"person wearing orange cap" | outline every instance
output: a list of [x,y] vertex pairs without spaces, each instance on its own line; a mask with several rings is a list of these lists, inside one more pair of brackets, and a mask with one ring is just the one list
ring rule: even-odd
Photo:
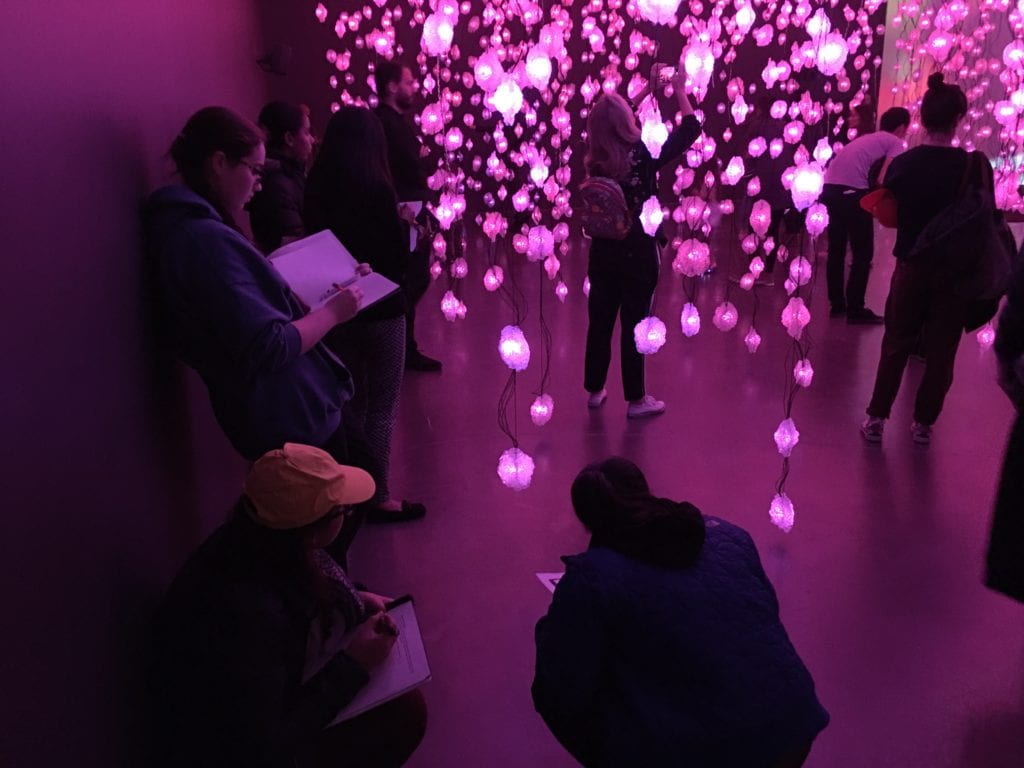
[[427,710],[421,693],[412,691],[348,721],[324,730],[369,680],[369,672],[389,655],[399,631],[384,609],[387,598],[358,589],[325,550],[341,531],[355,506],[373,497],[374,480],[364,470],[337,464],[327,452],[311,446],[289,443],[260,457],[250,471],[232,517],[201,545],[177,576],[163,602],[157,618],[152,672],[154,760],[163,766],[337,766],[402,766],[423,739]]

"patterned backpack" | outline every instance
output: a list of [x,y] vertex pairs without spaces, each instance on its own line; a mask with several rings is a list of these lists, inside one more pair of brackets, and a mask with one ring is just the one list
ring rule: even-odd
[[580,219],[586,235],[592,238],[619,240],[624,239],[631,230],[633,217],[619,183],[608,177],[594,176],[584,180],[578,190]]

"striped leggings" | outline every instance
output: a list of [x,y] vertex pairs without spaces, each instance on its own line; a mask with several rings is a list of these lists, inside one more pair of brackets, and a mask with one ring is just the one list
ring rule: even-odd
[[379,504],[390,498],[388,479],[391,441],[396,420],[398,403],[404,368],[405,348],[405,317],[400,317],[379,320],[361,321],[357,319],[337,327],[330,334],[329,343],[352,374],[355,392],[349,404],[354,429],[365,436],[368,464],[365,468],[376,482],[376,493],[370,503]]

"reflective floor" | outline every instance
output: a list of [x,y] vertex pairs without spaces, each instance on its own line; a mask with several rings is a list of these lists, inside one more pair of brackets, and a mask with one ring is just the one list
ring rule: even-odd
[[[532,708],[533,627],[550,597],[534,574],[561,570],[560,556],[582,550],[586,540],[567,503],[569,483],[585,462],[619,453],[642,465],[656,493],[685,499],[752,532],[780,598],[784,623],[814,677],[833,722],[817,741],[807,765],[813,768],[1007,768],[1024,766],[1024,607],[987,591],[979,583],[991,504],[1011,409],[994,382],[994,362],[970,334],[962,340],[953,388],[929,449],[915,446],[909,432],[911,400],[921,369],[912,362],[882,446],[866,446],[857,431],[872,385],[882,331],[828,318],[823,258],[811,287],[813,385],[796,397],[793,413],[800,435],[786,487],[796,506],[796,526],[786,535],[770,524],[767,511],[782,466],[772,438],[792,369],[788,338],[777,320],[785,301],[780,264],[777,288],[756,288],[762,348],[752,356],[742,344],[755,299],[725,278],[742,270],[719,250],[716,276],[699,283],[696,301],[705,320],[699,336],[685,340],[678,331],[683,287],[665,262],[654,311],[669,325],[669,343],[647,362],[648,391],[668,403],[666,415],[645,421],[626,421],[616,350],[604,407],[588,411],[581,382],[587,310],[580,289],[585,271],[585,250],[562,260],[570,297],[561,305],[544,277],[544,315],[553,333],[549,391],[555,399],[554,419],[542,429],[530,423],[528,409],[544,369],[537,318],[541,268],[516,257],[506,278],[515,277],[530,303],[524,329],[533,346],[533,362],[518,380],[518,438],[537,463],[532,486],[519,494],[500,485],[495,470],[500,453],[511,444],[498,428],[498,400],[509,374],[496,353],[499,331],[513,316],[498,296],[484,292],[477,260],[465,282],[466,320],[448,324],[437,309],[445,286],[435,283],[421,307],[419,337],[423,351],[444,359],[444,373],[407,375],[392,460],[395,492],[428,504],[429,516],[419,523],[364,529],[353,550],[353,574],[381,593],[415,593],[434,679],[426,688],[431,724],[412,766],[573,766]],[[881,313],[893,261],[880,241],[867,304]],[[712,311],[727,289],[742,315],[737,329],[723,334],[710,323]]]

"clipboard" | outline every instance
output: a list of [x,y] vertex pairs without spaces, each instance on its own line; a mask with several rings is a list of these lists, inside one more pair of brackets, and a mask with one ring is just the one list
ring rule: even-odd
[[384,276],[374,272],[364,275],[357,274],[358,262],[330,230],[325,230],[290,243],[272,252],[268,258],[296,295],[312,310],[322,307],[340,292],[341,288],[358,285],[364,295],[360,304],[360,311],[374,304],[399,290],[399,286]]
[[399,635],[389,655],[381,664],[370,671],[370,680],[355,697],[334,719],[328,727],[342,723],[422,685],[432,678],[411,596],[406,596],[389,603],[387,612],[399,629]]

